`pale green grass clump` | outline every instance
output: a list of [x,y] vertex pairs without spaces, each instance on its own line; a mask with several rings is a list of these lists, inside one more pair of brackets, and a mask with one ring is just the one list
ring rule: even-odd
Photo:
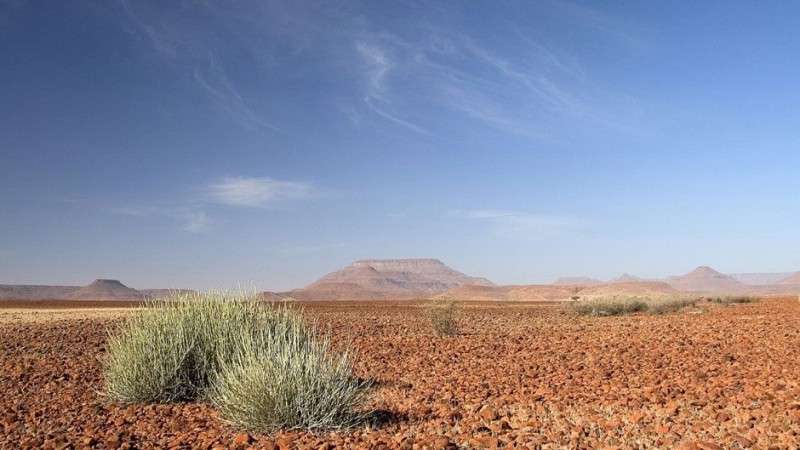
[[295,333],[289,333],[282,336],[262,335],[246,344],[230,363],[224,366],[210,394],[210,399],[225,420],[251,430],[271,431],[281,428],[332,429],[348,428],[364,421],[368,413],[356,409],[366,398],[370,382],[352,376],[350,355],[346,353],[333,355],[328,339],[308,340]]
[[192,293],[152,302],[134,312],[108,339],[108,357],[105,363],[106,393],[113,400],[125,403],[207,400],[216,405],[225,419],[246,428],[269,430],[280,427],[333,428],[350,425],[358,416],[348,412],[364,399],[369,384],[353,376],[350,356],[346,353],[340,355],[331,351],[328,339],[304,321],[301,312],[284,306],[270,306],[245,295],[222,293]]
[[460,311],[459,307],[453,300],[441,300],[429,305],[425,306],[425,314],[431,325],[435,333],[440,336],[453,336],[458,334],[458,326],[457,317]]

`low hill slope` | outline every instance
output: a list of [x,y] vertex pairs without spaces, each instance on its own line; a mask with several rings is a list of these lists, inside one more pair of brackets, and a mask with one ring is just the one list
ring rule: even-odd
[[451,289],[438,298],[450,298],[458,300],[497,301],[568,301],[576,297],[587,298],[633,296],[656,298],[668,297],[680,295],[680,292],[664,282],[634,282],[608,283],[590,286],[562,285],[521,285],[499,286],[464,286]]
[[63,299],[81,287],[77,286],[60,286],[38,285],[0,285],[0,299],[28,300],[29,299]]
[[580,291],[583,287],[568,285],[561,286],[551,285],[519,285],[497,286],[478,286],[471,285],[453,288],[438,297],[441,298],[449,298],[458,300],[473,301],[568,301]]
[[603,284],[603,281],[588,277],[576,276],[578,277],[563,277],[559,278],[552,283],[554,285],[581,285],[586,286]]
[[727,274],[743,284],[757,286],[778,284],[783,280],[794,274],[791,272],[778,272],[774,273],[741,273]]
[[634,282],[628,282],[610,283],[597,286],[588,287],[581,290],[578,295],[584,298],[617,297],[641,297],[654,298],[673,297],[681,294],[679,291],[665,282],[651,281],[638,281]]
[[800,272],[797,272],[779,281],[778,284],[785,285],[800,285]]
[[162,298],[176,293],[181,294],[195,292],[188,289],[151,289],[137,290],[126,286],[117,280],[98,279],[86,286],[24,285],[0,285],[0,300],[127,300],[152,299]]

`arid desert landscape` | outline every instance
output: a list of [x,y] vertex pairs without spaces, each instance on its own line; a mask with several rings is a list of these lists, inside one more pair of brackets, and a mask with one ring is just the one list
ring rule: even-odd
[[[305,288],[285,293],[261,293],[255,301],[301,309],[305,318],[316,321],[332,339],[332,348],[354,351],[353,374],[372,383],[366,400],[358,407],[367,412],[362,422],[341,431],[288,429],[259,432],[233,425],[205,401],[123,404],[107,397],[103,364],[108,355],[108,336],[136,310],[145,294],[103,279],[59,299],[5,298],[0,305],[2,448],[266,448],[389,448],[422,449],[477,448],[796,448],[800,434],[800,361],[792,356],[800,344],[800,301],[789,283],[753,287],[707,268],[663,281],[622,280],[605,283],[497,286],[485,279],[466,276],[435,260],[359,261]],[[455,305],[456,331],[440,334],[425,311],[444,301]],[[668,304],[678,298],[690,299],[666,310],[603,311],[603,304],[634,302]],[[3,292],[43,292],[28,288],[5,286]],[[599,305],[587,313],[577,305]]]
[[800,450],[800,59],[800,2],[773,1],[407,0],[0,0],[0,450],[672,450]]

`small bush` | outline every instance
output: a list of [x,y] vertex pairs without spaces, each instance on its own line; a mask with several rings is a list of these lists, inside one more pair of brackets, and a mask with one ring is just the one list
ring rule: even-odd
[[271,431],[281,428],[330,429],[347,428],[362,422],[367,414],[356,410],[366,397],[370,383],[352,377],[350,357],[347,353],[332,357],[328,339],[310,341],[299,338],[297,334],[283,336],[262,336],[264,342],[257,340],[248,343],[231,363],[225,366],[212,390],[211,400],[225,420],[251,430]]
[[648,313],[658,315],[678,311],[684,308],[696,305],[697,299],[675,298],[674,299],[658,300],[648,303]]
[[722,297],[710,298],[709,301],[715,303],[727,305],[738,304],[753,303],[758,301],[757,297],[747,296],[726,296]]
[[[263,426],[266,431],[280,427],[336,428],[349,425],[358,416],[345,413],[364,398],[368,385],[351,375],[350,357],[346,354],[336,355],[330,351],[328,340],[305,323],[300,312],[286,307],[269,306],[242,295],[192,293],[152,302],[134,312],[108,339],[108,357],[105,363],[106,392],[110,398],[123,403],[154,402],[162,403],[183,400],[210,400],[219,407],[224,419],[248,428]],[[263,405],[273,405],[274,410],[254,407],[247,402],[259,402]]]
[[453,336],[458,334],[457,318],[459,311],[458,305],[452,300],[440,301],[426,307],[425,312],[427,317],[430,322],[432,327],[437,335],[442,336]]
[[647,310],[648,306],[646,302],[642,299],[633,297],[634,298],[605,298],[580,301],[573,304],[573,308],[579,315],[600,316],[613,316],[624,315]]

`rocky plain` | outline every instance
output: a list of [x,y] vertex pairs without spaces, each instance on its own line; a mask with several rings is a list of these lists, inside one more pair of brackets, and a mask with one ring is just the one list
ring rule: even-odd
[[[613,448],[679,448],[688,449],[761,448],[788,449],[800,447],[800,360],[794,355],[800,346],[800,302],[790,282],[781,284],[778,276],[748,276],[770,286],[758,288],[704,266],[685,276],[660,280],[641,280],[629,275],[610,282],[561,282],[545,285],[497,286],[487,280],[461,274],[432,259],[401,262],[360,261],[299,291],[261,294],[264,299],[294,305],[329,332],[335,347],[355,350],[355,374],[374,383],[365,408],[369,418],[356,428],[338,431],[285,430],[273,433],[247,433],[223,421],[215,410],[203,402],[119,405],[104,396],[103,364],[109,334],[143,298],[152,297],[113,281],[100,280],[85,287],[67,287],[61,299],[3,298],[0,309],[0,449],[48,449],[300,449]],[[683,309],[658,315],[640,313],[615,317],[581,316],[570,306],[584,298],[639,295],[650,298],[691,293],[701,300]],[[439,299],[459,300],[458,334],[438,337],[424,317],[425,306]],[[715,303],[707,286],[739,293],[763,290],[755,302],[740,304]],[[27,292],[18,286],[2,292]]]
[[800,362],[794,355],[800,343],[800,302],[795,298],[776,298],[745,305],[727,306],[700,303],[698,308],[660,316],[578,317],[559,304],[470,303],[463,308],[459,336],[435,337],[422,319],[417,302],[306,303],[304,308],[330,328],[337,343],[353,343],[357,351],[356,373],[376,381],[368,407],[374,411],[374,421],[354,430],[331,433],[287,431],[269,435],[245,434],[221,421],[213,409],[202,403],[119,406],[103,397],[102,363],[107,332],[126,312],[122,310],[38,310],[11,308],[0,311],[0,392],[0,448],[67,448],[283,448],[675,448],[698,449],[739,448],[796,448],[800,439]]

